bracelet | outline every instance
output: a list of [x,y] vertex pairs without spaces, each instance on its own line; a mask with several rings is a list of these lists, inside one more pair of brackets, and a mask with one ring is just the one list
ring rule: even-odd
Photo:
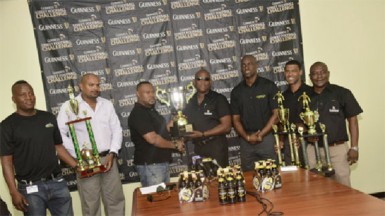
[[350,149],[358,152],[359,150],[358,146],[352,146]]

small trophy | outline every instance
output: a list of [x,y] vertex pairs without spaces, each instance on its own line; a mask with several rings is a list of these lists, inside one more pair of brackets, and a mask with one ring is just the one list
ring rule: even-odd
[[171,105],[177,112],[177,114],[173,121],[173,126],[171,129],[171,136],[174,138],[181,138],[185,135],[192,132],[193,130],[192,124],[189,124],[186,116],[182,112],[185,106],[195,93],[196,91],[191,81],[185,89],[181,86],[172,88],[167,91],[156,86],[156,98],[162,103],[170,107]]
[[[76,155],[78,162],[78,166],[80,169],[80,178],[90,177],[96,174],[101,173],[106,171],[106,168],[101,164],[99,155],[90,121],[91,117],[79,118],[78,113],[79,115],[79,109],[78,102],[74,96],[73,88],[70,84],[68,87],[68,93],[70,98],[69,102],[70,106],[69,107],[72,113],[76,114],[76,119],[72,121],[65,123],[68,125],[70,134],[72,139]],[[81,121],[85,123],[89,137],[92,148],[91,150],[86,147],[86,143],[82,145],[82,150],[80,150],[78,140],[76,134],[75,128],[75,124],[81,123]],[[67,110],[68,119],[70,118],[69,111]],[[83,114],[86,116],[86,112],[84,110]]]

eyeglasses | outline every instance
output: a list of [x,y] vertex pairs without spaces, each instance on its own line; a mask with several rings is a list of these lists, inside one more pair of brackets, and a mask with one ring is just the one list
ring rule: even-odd
[[156,194],[148,194],[147,197],[147,201],[152,202],[157,202],[166,200],[170,198],[171,196],[171,191],[166,189],[161,186],[158,186],[156,190]]
[[206,81],[210,81],[210,77],[196,77],[195,80],[199,81],[203,80]]

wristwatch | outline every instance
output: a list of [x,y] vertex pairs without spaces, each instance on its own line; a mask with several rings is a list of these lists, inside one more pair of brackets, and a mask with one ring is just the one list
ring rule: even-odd
[[358,152],[359,150],[358,146],[352,146],[350,149]]

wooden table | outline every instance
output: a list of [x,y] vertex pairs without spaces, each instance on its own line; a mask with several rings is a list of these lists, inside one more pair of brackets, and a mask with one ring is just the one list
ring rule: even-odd
[[[385,201],[379,199],[363,193],[359,191],[337,183],[331,179],[320,176],[302,169],[297,171],[281,172],[283,184],[283,188],[271,191],[260,193],[261,196],[270,200],[274,204],[273,212],[282,212],[286,215],[385,215]],[[221,205],[218,200],[217,187],[217,182],[212,182],[210,186],[210,199],[204,202],[180,203],[178,200],[178,195],[176,190],[171,192],[171,196],[169,199],[157,202],[151,202],[147,201],[147,196],[140,193],[139,188],[134,190],[132,215],[157,215],[161,216],[172,215],[196,215],[200,216],[209,215],[258,215],[262,210],[261,205],[257,202],[256,198],[250,195],[247,196],[247,201],[243,203]],[[251,184],[252,176],[252,172],[246,172],[245,175],[247,191],[256,191]]]

